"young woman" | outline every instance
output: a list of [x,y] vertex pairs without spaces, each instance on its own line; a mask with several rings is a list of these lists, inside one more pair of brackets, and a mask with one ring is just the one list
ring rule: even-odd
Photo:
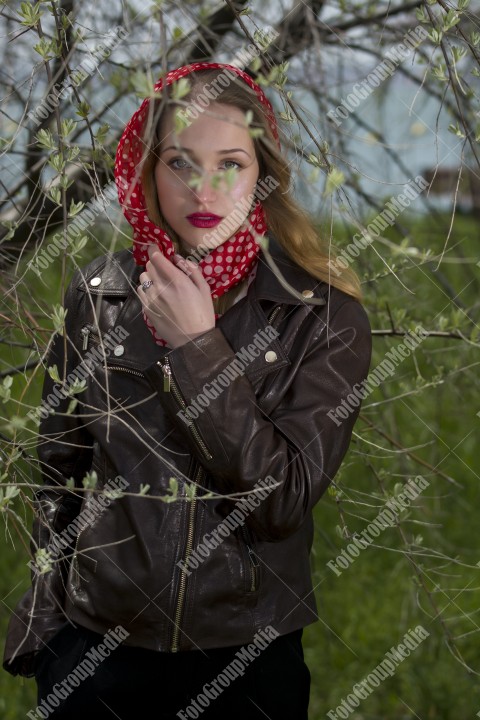
[[[301,646],[302,628],[317,619],[309,556],[313,537],[312,510],[334,477],[348,447],[357,412],[340,419],[334,410],[368,372],[371,348],[370,329],[354,272],[339,269],[321,245],[310,220],[291,198],[289,165],[281,152],[274,113],[262,90],[245,72],[228,65],[201,63],[174,70],[155,86],[161,95],[145,100],[129,122],[118,147],[115,172],[119,198],[134,235],[133,248],[102,257],[75,274],[65,297],[65,336],[56,336],[47,365],[57,365],[63,383],[46,376],[38,452],[46,484],[37,494],[32,549],[35,559],[32,585],[12,614],[3,666],[12,673],[36,677],[39,703],[30,717],[84,718],[90,710],[94,718],[261,718],[297,720],[307,719],[310,681]],[[77,377],[87,382],[73,411],[67,389]]]

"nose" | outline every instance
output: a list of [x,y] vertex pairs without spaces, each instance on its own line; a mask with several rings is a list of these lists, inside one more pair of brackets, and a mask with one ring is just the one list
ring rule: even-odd
[[213,178],[213,173],[202,171],[200,180],[198,184],[194,188],[194,193],[198,200],[202,203],[209,203],[215,201],[217,197],[217,192],[213,186],[212,182]]

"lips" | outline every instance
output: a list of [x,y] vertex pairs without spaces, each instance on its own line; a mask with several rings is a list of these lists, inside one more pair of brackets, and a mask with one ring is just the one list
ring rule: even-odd
[[195,227],[204,228],[210,228],[215,226],[219,224],[223,218],[214,214],[210,213],[194,213],[187,216],[187,220]]

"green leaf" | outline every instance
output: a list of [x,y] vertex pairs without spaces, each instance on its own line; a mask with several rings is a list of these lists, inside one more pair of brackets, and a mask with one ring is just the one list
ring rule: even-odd
[[185,485],[185,495],[187,499],[187,500],[191,501],[195,498],[196,494],[196,487],[194,483],[189,483]]
[[11,391],[10,389],[12,385],[13,381],[13,376],[6,376],[3,380],[2,384],[0,386],[0,397],[3,401],[3,403],[7,403],[11,398]]
[[251,70],[255,73],[256,73],[260,70],[262,63],[262,59],[258,56],[257,56],[251,61],[250,66]]
[[71,396],[78,394],[82,392],[86,389],[86,380],[82,380],[76,377],[73,383],[71,383],[68,389],[68,394]]
[[172,38],[175,42],[176,41],[180,40],[184,35],[184,33],[183,29],[179,26],[175,26],[172,33]]
[[61,136],[65,139],[70,135],[77,126],[78,122],[72,119],[61,119]]
[[82,481],[82,486],[86,489],[92,490],[96,488],[98,481],[98,477],[96,471],[92,470],[86,474]]
[[187,116],[182,108],[175,108],[174,113],[174,129],[176,134],[179,135],[183,130],[191,125],[191,122]]
[[33,49],[46,61],[52,59],[55,55],[55,50],[53,45],[51,41],[48,41],[44,38],[42,38],[39,43],[33,46]]
[[79,213],[85,206],[85,203],[80,201],[76,204],[72,198],[70,205],[69,212],[68,210],[68,215],[69,217],[73,217]]
[[450,124],[448,127],[448,131],[454,134],[458,137],[463,138],[465,138],[465,135],[463,131],[460,127],[458,121],[456,125]]
[[176,500],[178,496],[178,481],[175,477],[171,477],[169,483],[169,491],[170,495],[166,495],[161,499],[165,502],[168,503],[172,502]]
[[449,78],[446,72],[446,65],[443,63],[439,63],[438,65],[432,66],[432,74],[439,80],[444,82],[448,82]]
[[327,180],[325,190],[326,195],[332,194],[336,190],[344,184],[345,178],[344,173],[340,170],[338,168],[332,167],[330,171],[327,176]]
[[34,563],[36,570],[37,574],[43,575],[49,572],[53,569],[52,560],[52,556],[50,552],[44,548],[39,548],[36,552],[34,558]]
[[452,55],[455,63],[459,62],[466,54],[467,52],[467,48],[454,46],[453,48],[452,46]]
[[30,27],[34,27],[38,22],[43,13],[40,9],[41,1],[34,3],[26,2],[22,2],[20,5],[20,9],[17,13],[23,18],[20,24]]
[[260,246],[262,248],[268,251],[269,245],[269,240],[267,235],[263,235],[265,236],[258,236],[256,237],[256,241]]
[[[194,189],[200,187],[202,183],[202,177],[200,174],[196,173],[192,173],[190,178],[188,182],[188,186]],[[215,178],[215,174],[212,178],[212,185],[213,187],[213,182]]]
[[421,8],[416,8],[415,12],[417,20],[422,23],[427,23],[431,22],[424,8],[420,7]]
[[189,92],[191,87],[190,81],[186,78],[180,78],[178,81],[173,83],[171,87],[171,96],[173,100],[179,100],[186,96]]
[[440,44],[441,42],[443,37],[443,33],[440,31],[435,30],[437,29],[432,29],[430,33],[428,35],[429,39],[435,44],[441,45]]
[[476,46],[480,44],[480,32],[472,31],[470,38],[472,45]]
[[85,119],[87,118],[90,111],[90,107],[89,103],[85,101],[82,101],[77,105],[76,110],[76,114],[80,116],[81,118]]
[[36,141],[40,148],[45,149],[52,150],[56,150],[56,143],[53,135],[50,130],[46,129],[47,130],[41,129],[36,136]]
[[224,173],[224,178],[228,191],[231,191],[235,184],[237,180],[238,176],[238,172],[236,168],[230,168]]
[[70,400],[66,413],[67,415],[71,415],[74,411],[78,403],[78,400],[74,398]]
[[60,207],[62,204],[62,200],[61,189],[58,187],[51,187],[49,190],[49,194],[53,201],[59,205]]
[[453,27],[460,22],[460,18],[456,11],[451,8],[443,19],[443,31],[445,32]]
[[80,152],[80,148],[77,144],[67,149],[67,161],[71,162],[77,158]]
[[76,238],[71,244],[70,249],[70,253],[69,253],[71,257],[76,257],[83,250],[86,245],[88,241],[88,236],[82,236]]
[[49,158],[48,163],[58,174],[62,173],[65,167],[66,163],[62,152],[57,152]]
[[109,131],[111,126],[107,123],[103,123],[94,135],[95,140],[99,143],[103,144]]
[[155,92],[154,87],[154,83],[151,75],[140,71],[137,71],[132,75],[130,83],[137,96],[141,98],[154,97],[159,98],[162,94],[159,92]]
[[55,331],[59,334],[63,335],[64,326],[67,310],[61,305],[58,304],[54,306],[53,313],[49,316],[53,321]]
[[59,383],[60,385],[62,381],[61,381],[58,370],[56,363],[55,365],[47,367],[47,371],[50,377],[53,381]]

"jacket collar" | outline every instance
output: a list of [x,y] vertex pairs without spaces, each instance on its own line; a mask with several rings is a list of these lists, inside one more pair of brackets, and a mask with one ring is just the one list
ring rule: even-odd
[[[326,283],[315,278],[301,267],[292,261],[275,238],[269,234],[268,239],[268,250],[284,278],[299,294],[303,293],[305,298],[312,297],[327,299],[328,287]],[[303,301],[293,295],[281,284],[272,270],[262,248],[259,255],[256,276],[249,289],[251,293],[250,297],[257,300],[270,300],[276,302],[291,304],[308,304],[308,301]]]

